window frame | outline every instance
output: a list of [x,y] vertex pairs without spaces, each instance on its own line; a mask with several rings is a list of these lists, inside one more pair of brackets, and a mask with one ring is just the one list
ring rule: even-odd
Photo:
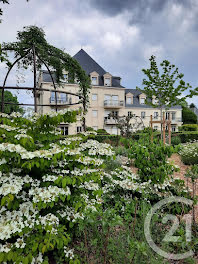
[[[143,111],[141,113],[141,118],[144,119],[145,119],[146,115],[146,113],[147,112]],[[144,112],[144,116],[143,114]]]

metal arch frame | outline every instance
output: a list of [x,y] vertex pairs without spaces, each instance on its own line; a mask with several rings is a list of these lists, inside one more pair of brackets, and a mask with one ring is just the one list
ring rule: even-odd
[[[3,82],[3,86],[0,86],[1,93],[2,97],[0,102],[1,104],[1,112],[4,112],[4,106],[7,105],[15,105],[30,106],[34,106],[34,111],[37,112],[37,106],[55,106],[57,112],[58,107],[63,108],[67,106],[76,105],[83,103],[81,102],[65,104],[58,105],[57,100],[57,93],[61,93],[68,94],[75,96],[76,96],[80,99],[84,99],[82,100],[85,101],[85,97],[77,94],[56,89],[56,85],[51,71],[48,66],[39,56],[36,52],[34,45],[32,48],[28,49],[25,55],[21,56],[15,60],[11,66],[9,68],[6,74]],[[22,59],[26,57],[29,53],[31,51],[32,51],[33,57],[33,65],[34,71],[33,69],[34,81],[34,86],[32,87],[21,87],[5,86],[9,75],[14,66]],[[47,70],[50,75],[53,85],[55,93],[55,105],[47,104],[37,104],[37,92],[40,91],[52,91],[52,89],[42,88],[37,88],[36,75],[36,57],[44,64],[47,69]],[[33,91],[34,97],[34,104],[14,103],[9,102],[5,102],[4,97],[4,95],[5,89],[24,90],[29,90]]]

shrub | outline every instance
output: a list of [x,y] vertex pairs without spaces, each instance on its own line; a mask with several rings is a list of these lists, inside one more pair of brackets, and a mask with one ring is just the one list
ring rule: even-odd
[[198,131],[198,125],[196,124],[186,124],[182,125],[180,128],[179,126],[179,131]]
[[196,140],[198,140],[198,132],[197,132],[191,131],[193,132],[185,132],[176,134],[180,137],[181,141],[181,143],[185,143],[190,142]]
[[109,135],[109,133],[104,129],[99,129],[96,131],[98,135],[102,134],[103,135]]
[[174,136],[172,137],[171,138],[171,143],[173,146],[181,144],[181,138],[178,136]]
[[175,169],[171,164],[167,163],[167,158],[169,158],[174,152],[174,148],[170,146],[166,145],[163,145],[161,142],[157,144],[148,141],[143,144],[140,140],[139,142],[134,142],[132,146],[131,147],[131,152],[129,156],[132,159],[134,159],[134,166],[138,168],[138,174],[140,175],[142,182],[152,181],[154,183],[163,183],[169,176],[173,174],[174,169]]
[[179,152],[179,153],[181,156],[183,162],[188,165],[198,164],[198,143],[186,143],[186,144],[182,146]]
[[195,113],[190,109],[186,107],[183,107],[182,110],[182,120],[184,124],[197,124],[197,117]]
[[0,263],[42,263],[46,264],[55,259],[58,264],[65,263],[67,260],[70,264],[79,263],[78,258],[70,247],[75,228],[78,225],[79,219],[84,217],[84,212],[89,208],[96,209],[100,207],[101,202],[100,198],[101,194],[100,186],[101,168],[104,157],[113,155],[111,147],[106,144],[101,144],[93,140],[89,140],[84,142],[86,138],[82,136],[78,136],[65,138],[61,136],[61,130],[56,127],[61,122],[68,123],[76,120],[77,111],[61,111],[57,113],[53,112],[42,116],[33,116],[32,120],[28,120],[15,113],[9,116],[4,114],[0,114],[0,211],[1,215],[0,222],[0,238],[1,242],[0,249]]
[[86,131],[93,131],[95,130],[91,127],[86,127]]

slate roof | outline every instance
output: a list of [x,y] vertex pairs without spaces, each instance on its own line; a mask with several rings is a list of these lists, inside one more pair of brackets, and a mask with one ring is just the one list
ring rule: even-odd
[[[133,95],[133,104],[125,104],[125,107],[128,108],[138,108],[136,107],[143,108],[154,108],[150,105],[148,105],[146,104],[144,105],[140,104],[139,99],[139,95],[143,93],[143,90],[142,92],[136,89],[125,89],[125,95],[129,93],[132,93]],[[175,105],[177,106],[172,106],[171,109],[179,109],[183,108],[179,105]]]
[[[104,86],[104,80],[103,75],[108,72],[106,71],[88,54],[82,49],[72,57],[75,59],[76,59],[81,66],[87,74],[88,75],[92,72],[96,71],[99,75],[99,86]],[[120,83],[121,78],[116,76],[112,76],[112,87],[117,87],[124,88]],[[51,82],[51,78],[48,72],[47,71],[43,71],[43,81],[46,82]]]
[[[93,58],[82,49],[80,51],[73,56],[73,58],[77,60],[81,66],[85,71],[88,75],[92,72],[96,71],[99,75],[99,86],[104,86],[104,80],[103,75],[108,72],[102,68]],[[118,87],[125,88],[121,85],[120,84],[120,77],[112,76],[112,87]]]

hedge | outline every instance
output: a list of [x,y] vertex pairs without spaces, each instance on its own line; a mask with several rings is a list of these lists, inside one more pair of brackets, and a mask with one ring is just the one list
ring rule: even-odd
[[185,143],[191,141],[198,140],[198,132],[196,131],[192,131],[188,132],[179,132],[172,134],[172,137],[175,137],[176,136],[180,138],[181,139],[181,143]]

